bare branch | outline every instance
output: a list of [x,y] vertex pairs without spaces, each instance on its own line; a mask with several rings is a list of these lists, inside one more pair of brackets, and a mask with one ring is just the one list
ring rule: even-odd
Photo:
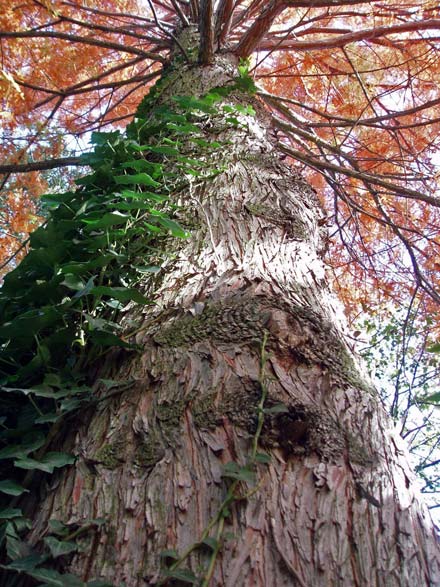
[[185,26],[189,26],[189,21],[188,19],[179,5],[178,1],[176,0],[171,0],[171,2],[183,25]]
[[[257,42],[253,46],[265,50],[289,50],[304,51],[330,49],[343,47],[351,43],[362,41],[373,41],[392,34],[412,32],[418,32],[424,30],[436,30],[440,29],[440,19],[431,19],[429,20],[411,21],[406,23],[372,28],[341,35],[335,38],[318,39],[310,41],[298,41],[293,39],[281,40],[274,36],[261,40],[261,35]],[[242,42],[242,40],[237,48],[237,52]],[[251,28],[246,34],[251,32]],[[428,37],[425,41],[429,41]]]
[[246,58],[252,53],[255,48],[261,45],[262,38],[270,28],[275,19],[284,9],[286,6],[277,0],[271,0],[266,7],[243,36],[233,52],[239,56],[239,57]]
[[[354,119],[339,117],[332,113],[328,113],[293,99],[274,95],[260,90],[256,93],[264,99],[270,99],[271,102],[279,101],[293,104],[297,106],[305,109],[331,121],[337,122],[319,123],[308,123],[314,127],[327,126],[337,127],[364,126],[375,126],[382,121],[391,120],[401,117],[411,115],[436,106],[440,105],[440,98],[433,99],[417,106],[403,110],[390,112],[389,114],[374,117]],[[413,125],[399,125],[398,129],[416,126],[423,126],[431,124],[439,120],[433,118],[427,121],[414,123]]]
[[57,38],[65,40],[69,42],[101,47],[142,56],[165,64],[168,60],[160,54],[142,50],[135,47],[98,39],[94,37],[86,37],[53,31],[24,31],[18,32],[0,31],[0,38]]
[[301,151],[295,150],[282,143],[278,143],[277,146],[282,151],[293,158],[303,162],[308,165],[319,170],[331,170],[344,175],[369,182],[374,185],[377,185],[390,191],[397,196],[419,201],[423,201],[432,205],[440,208],[440,199],[381,179],[368,173],[358,171],[327,162],[313,156],[307,155]]
[[199,64],[206,65],[213,63],[214,38],[213,17],[213,5],[212,0],[200,0],[200,12],[199,27],[200,37],[199,60]]
[[9,164],[0,165],[0,174],[21,173],[46,170],[69,166],[75,166],[84,165],[84,163],[80,157],[66,157],[64,158],[58,158],[42,161],[29,162],[25,163]]
[[227,34],[229,30],[232,19],[234,4],[233,0],[220,0],[216,13],[215,18],[215,37],[217,42],[221,45],[223,44]]

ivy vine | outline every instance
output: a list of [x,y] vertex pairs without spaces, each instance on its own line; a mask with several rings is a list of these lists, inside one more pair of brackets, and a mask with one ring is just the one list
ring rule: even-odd
[[[163,82],[158,82],[140,105],[134,120],[123,134],[118,131],[93,133],[91,139],[95,149],[81,158],[92,172],[77,180],[77,189],[41,197],[47,216],[46,222],[30,236],[30,251],[18,267],[6,276],[0,292],[0,400],[3,408],[0,419],[0,546],[3,552],[2,570],[11,574],[10,586],[16,584],[23,573],[47,586],[102,587],[110,584],[104,581],[83,582],[72,574],[62,574],[53,568],[55,559],[77,551],[76,536],[101,524],[103,520],[92,520],[74,532],[53,519],[43,549],[33,550],[22,537],[32,524],[19,506],[21,499],[44,474],[52,474],[55,469],[75,463],[73,455],[51,450],[53,440],[69,417],[93,403],[93,386],[87,375],[92,365],[113,347],[136,351],[121,335],[119,316],[133,305],[151,303],[139,288],[147,277],[158,273],[167,256],[167,243],[171,237],[186,239],[190,233],[176,220],[180,209],[173,195],[181,192],[191,181],[204,181],[222,171],[207,164],[211,154],[222,147],[220,143],[207,141],[202,132],[208,118],[220,114],[228,125],[239,125],[239,114],[254,114],[250,106],[218,104],[232,91],[255,91],[245,63],[241,63],[237,80],[227,88],[217,88],[201,98],[175,96],[172,106],[158,102]],[[235,500],[236,485],[244,478],[245,470],[232,464],[224,472],[225,478],[234,479],[215,522],[220,529],[228,505]],[[207,534],[203,540],[216,552],[219,539],[214,543]],[[105,380],[101,383],[113,389],[125,383]],[[190,143],[194,145],[195,158],[188,156]],[[256,443],[252,450],[252,463],[257,460]],[[169,572],[179,570],[175,561]]]

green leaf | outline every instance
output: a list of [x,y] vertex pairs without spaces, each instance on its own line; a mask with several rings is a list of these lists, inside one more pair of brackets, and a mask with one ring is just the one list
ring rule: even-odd
[[264,464],[269,464],[271,461],[271,456],[266,453],[256,453],[255,457],[255,461]]
[[136,201],[138,202],[123,202],[115,203],[114,206],[116,209],[121,210],[133,211],[134,210],[150,210],[151,206],[151,203],[142,202]]
[[22,513],[21,509],[11,508],[5,508],[7,509],[0,510],[0,520],[8,520],[23,517],[23,513]]
[[102,146],[108,144],[114,144],[120,136],[120,131],[102,132],[95,132],[97,131],[91,133],[90,142],[98,146]]
[[8,557],[12,560],[20,559],[29,556],[30,549],[27,543],[15,537],[10,534],[7,534],[6,539],[6,552]]
[[92,289],[91,293],[95,295],[105,295],[118,300],[118,301],[125,302],[133,301],[137,303],[144,304],[149,303],[147,299],[135,288],[114,287],[102,286],[97,286]]
[[53,386],[57,387],[61,387],[64,385],[63,384],[59,375],[54,373],[48,373],[44,376],[44,380],[43,382],[44,384]]
[[46,440],[45,436],[42,432],[38,431],[32,431],[32,433],[26,435],[23,441],[20,445],[11,445],[7,446],[0,450],[0,459],[8,458],[25,457],[30,453],[38,449],[43,446]]
[[173,235],[174,236],[182,238],[188,238],[189,233],[184,230],[178,223],[166,217],[158,218],[158,221],[161,225],[170,230]]
[[28,470],[41,470],[48,473],[52,473],[54,468],[50,466],[33,459],[29,458],[21,458],[21,459],[14,461],[14,466],[20,468]]
[[28,458],[24,458],[14,461],[14,465],[19,468],[30,470],[41,470],[48,473],[53,473],[54,468],[59,468],[68,465],[73,464],[75,460],[73,456],[66,453],[58,452],[49,452],[39,460]]
[[154,153],[162,154],[168,156],[175,156],[179,155],[179,151],[175,148],[167,145],[159,145],[157,146],[148,146],[148,150]]
[[0,492],[13,496],[18,496],[26,492],[26,493],[30,491],[24,488],[20,485],[14,481],[8,479],[6,480],[0,481]]
[[160,228],[149,223],[144,223],[145,228],[150,232],[155,233],[162,233],[163,229]]
[[44,539],[45,544],[47,545],[50,551],[53,558],[55,558],[74,552],[78,550],[78,545],[74,542],[64,541],[60,541],[54,537],[50,536]]
[[107,347],[111,347],[113,346],[125,348],[132,348],[132,345],[124,341],[114,334],[104,331],[94,330],[90,332],[90,339],[96,344],[100,346]]
[[107,213],[102,216],[100,213],[99,216],[94,218],[85,218],[81,219],[81,221],[94,229],[101,228],[107,228],[111,226],[119,225],[124,224],[130,219],[130,215],[116,211],[115,212]]
[[181,581],[185,583],[192,584],[196,584],[198,581],[198,579],[191,570],[187,569],[176,569],[167,571],[166,572],[167,577]]
[[129,175],[115,176],[114,178],[115,182],[119,185],[146,185],[152,187],[160,187],[161,184],[153,179],[151,176],[146,173],[138,173],[140,174]]
[[62,574],[57,571],[53,569],[39,568],[41,569],[35,569],[27,574],[34,578],[41,581],[45,581],[45,585],[52,587],[85,587],[86,584],[77,577],[71,574]]
[[139,172],[147,171],[157,177],[161,175],[162,169],[162,165],[158,163],[149,162],[144,159],[136,159],[138,160],[133,160],[125,162],[120,166],[123,168],[132,168]]
[[239,481],[243,481],[249,483],[253,483],[255,480],[255,473],[248,465],[244,466],[240,466],[237,462],[231,461],[223,466],[222,476],[226,478],[231,478]]
[[436,344],[429,346],[431,347],[426,348],[426,351],[430,353],[440,353],[440,343],[436,343]]
[[238,126],[240,124],[239,120],[235,117],[230,116],[225,118],[226,121],[234,126]]
[[143,274],[155,274],[159,272],[162,268],[158,266],[148,266],[146,267],[132,266],[138,273]]
[[44,328],[52,326],[60,317],[59,311],[52,306],[44,306],[37,309],[30,310],[21,314],[12,320],[4,323],[0,329],[0,338],[11,339],[15,340],[20,339],[32,340],[33,335],[37,333]]
[[212,537],[208,537],[203,540],[202,541],[201,543],[207,546],[212,550],[214,551],[218,549],[219,545],[219,541],[216,539]]
[[1,565],[3,568],[26,572],[33,570],[37,566],[47,560],[47,556],[39,555],[31,555],[21,558],[17,559],[7,565]]
[[199,132],[200,129],[195,125],[191,124],[177,124],[170,122],[166,124],[169,129],[182,134],[188,134],[196,132]]
[[266,414],[275,414],[288,413],[289,411],[288,407],[284,404],[280,403],[272,406],[268,408],[264,408],[263,411]]
[[158,202],[162,202],[168,199],[168,196],[164,195],[157,194],[150,192],[146,191],[140,192],[136,192],[129,190],[121,190],[121,196],[125,198],[134,199],[143,199],[152,200]]
[[63,523],[58,520],[54,519],[50,519],[52,520],[49,520],[49,526],[51,530],[51,532],[60,536],[64,536],[68,534],[69,532],[69,528]]
[[427,402],[440,403],[440,392],[437,392],[429,396],[421,397],[416,398],[421,402]]
[[71,274],[66,274],[64,279],[61,283],[60,285],[62,285],[70,289],[75,291],[79,291],[83,290],[85,285],[83,280],[81,279],[77,275]]
[[180,557],[178,552],[174,549],[167,549],[160,552],[160,557],[163,558],[167,558],[175,560],[179,560]]
[[238,112],[242,114],[249,115],[255,115],[256,113],[253,107],[251,106],[244,106],[240,104],[236,104],[234,107],[234,109]]

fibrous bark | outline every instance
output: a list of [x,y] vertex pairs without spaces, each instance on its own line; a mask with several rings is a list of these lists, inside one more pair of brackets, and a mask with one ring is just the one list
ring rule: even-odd
[[[260,466],[257,490],[232,508],[211,584],[229,586],[294,585],[320,587],[432,586],[440,582],[440,562],[437,542],[429,515],[419,499],[415,479],[407,464],[406,453],[375,392],[346,343],[341,313],[327,287],[321,255],[326,243],[322,211],[314,191],[279,158],[263,108],[251,97],[232,93],[225,101],[253,105],[256,116],[242,115],[237,128],[216,117],[206,123],[205,138],[225,145],[206,165],[225,167],[215,178],[191,184],[176,196],[185,205],[181,221],[190,225],[191,238],[176,247],[161,282],[144,286],[157,303],[143,312],[134,310],[125,320],[126,335],[143,348],[139,355],[115,356],[104,365],[99,376],[133,382],[126,391],[103,400],[69,432],[66,444],[77,457],[76,465],[54,477],[42,490],[31,535],[34,544],[45,535],[50,518],[80,527],[91,519],[104,518],[105,524],[81,537],[85,549],[66,562],[66,568],[86,580],[105,577],[118,586],[136,587],[159,584],[164,549],[183,551],[196,541],[217,511],[227,489],[221,466],[230,461],[246,462],[256,428],[261,389],[261,348],[266,331],[268,356],[263,375],[268,389],[267,408],[284,403],[285,411],[266,414],[260,445],[272,457],[271,464]],[[165,93],[201,95],[215,85],[228,83],[236,67],[232,57],[224,56],[204,69],[188,65],[173,73]],[[196,573],[205,566],[209,552],[196,548],[186,563]]]

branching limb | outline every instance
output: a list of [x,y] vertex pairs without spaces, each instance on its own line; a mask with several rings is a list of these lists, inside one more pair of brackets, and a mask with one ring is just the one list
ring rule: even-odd
[[23,173],[48,170],[63,167],[84,165],[84,163],[80,157],[67,157],[63,158],[58,158],[41,161],[28,162],[26,163],[8,164],[0,165],[0,174]]
[[149,59],[162,63],[166,63],[167,59],[162,55],[130,46],[114,42],[101,40],[95,37],[88,37],[55,31],[22,31],[18,32],[4,31],[0,31],[0,38],[46,38],[59,39],[74,43],[78,43],[86,45],[95,46],[118,51],[142,56]]
[[213,16],[213,4],[212,0],[200,0],[200,16],[199,25],[200,37],[199,60],[199,64],[206,65],[213,63],[214,51],[214,39]]

